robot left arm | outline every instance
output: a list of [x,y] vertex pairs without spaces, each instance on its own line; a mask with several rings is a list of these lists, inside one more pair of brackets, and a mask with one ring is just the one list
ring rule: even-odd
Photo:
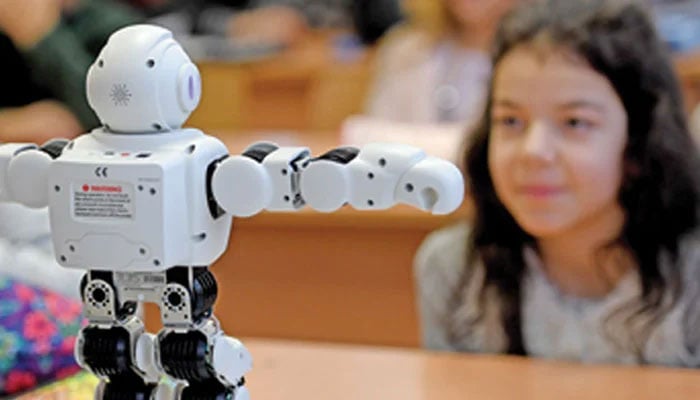
[[448,161],[427,155],[420,149],[409,145],[379,143],[367,145],[361,148],[349,147],[338,147],[318,157],[311,157],[306,147],[279,147],[273,143],[261,142],[248,147],[243,154],[227,158],[218,165],[212,177],[213,196],[223,209],[235,216],[251,216],[263,210],[276,211],[293,211],[307,205],[320,212],[332,212],[347,204],[359,210],[379,210],[389,208],[399,203],[404,203],[435,214],[447,214],[459,207],[464,197],[464,182],[459,169]]
[[13,143],[0,145],[0,202],[17,202],[32,208],[40,208],[48,206],[48,177],[51,161],[60,155],[68,140],[62,139],[54,139],[40,146],[29,143]]

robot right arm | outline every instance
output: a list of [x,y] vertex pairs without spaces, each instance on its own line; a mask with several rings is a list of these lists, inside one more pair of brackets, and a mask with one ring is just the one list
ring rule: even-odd
[[40,146],[29,143],[12,143],[0,145],[0,202],[17,202],[31,208],[42,208],[48,206],[48,176],[50,165],[53,159],[57,157],[68,142],[64,139],[54,139]]
[[223,209],[235,216],[248,217],[263,210],[276,211],[294,211],[306,205],[320,212],[332,212],[347,204],[358,210],[380,210],[389,208],[399,203],[407,204],[435,214],[447,214],[459,207],[464,197],[464,182],[459,169],[448,161],[427,155],[420,149],[409,145],[381,143],[369,144],[361,148],[349,147],[336,148],[318,157],[311,157],[306,147],[278,147],[275,143],[261,142],[250,146],[240,155],[232,156],[219,163],[212,177],[212,186],[214,198]]

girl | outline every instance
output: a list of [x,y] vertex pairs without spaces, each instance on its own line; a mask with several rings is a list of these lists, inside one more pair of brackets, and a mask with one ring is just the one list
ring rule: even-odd
[[477,213],[471,226],[464,224],[431,234],[416,255],[416,275],[424,344],[433,349],[520,354],[588,362],[647,363],[700,367],[700,232],[698,214],[700,163],[684,118],[679,87],[666,53],[644,11],[631,1],[599,0],[542,0],[521,6],[502,20],[495,43],[493,62],[495,69],[482,125],[472,139],[465,160]]

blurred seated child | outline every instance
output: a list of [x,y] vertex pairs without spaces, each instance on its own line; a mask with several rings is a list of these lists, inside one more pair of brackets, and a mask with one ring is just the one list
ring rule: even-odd
[[[72,138],[97,126],[99,122],[87,102],[85,91],[86,74],[89,66],[111,33],[120,27],[140,21],[139,17],[123,5],[104,0],[1,0],[0,5],[0,57],[5,68],[3,78],[4,90],[0,92],[0,142],[30,142],[40,144],[52,138]],[[0,273],[42,287],[46,287],[77,298],[80,272],[62,268],[54,261],[48,227],[48,215],[46,210],[33,210],[14,204],[0,204]]]
[[408,22],[395,28],[381,41],[377,56],[376,72],[367,103],[366,114],[372,117],[410,123],[456,123],[463,125],[476,121],[483,109],[491,67],[487,51],[494,27],[498,19],[516,0],[404,0],[405,8],[409,16]]
[[0,142],[32,140],[40,142],[57,137],[71,137],[98,126],[97,118],[89,107],[85,93],[85,75],[96,54],[114,30],[140,20],[138,16],[122,5],[106,0],[1,0],[0,5],[0,56],[5,67],[3,76],[4,88],[0,95]]
[[516,354],[597,363],[637,363],[700,367],[700,232],[698,206],[700,198],[700,161],[688,130],[679,87],[668,55],[643,8],[632,1],[600,0],[541,0],[519,7],[502,21],[494,44],[494,74],[484,116],[464,158],[476,211],[475,220],[435,232],[421,246],[414,262],[423,342],[429,349]]
[[376,141],[403,141],[423,148],[433,155],[456,160],[466,131],[472,131],[484,107],[491,68],[488,52],[488,45],[498,18],[518,0],[486,0],[477,2],[470,0],[405,0],[403,4],[408,14],[408,21],[391,29],[379,43],[375,74],[366,103],[364,115],[351,117],[342,127],[343,140],[348,143],[359,144]]

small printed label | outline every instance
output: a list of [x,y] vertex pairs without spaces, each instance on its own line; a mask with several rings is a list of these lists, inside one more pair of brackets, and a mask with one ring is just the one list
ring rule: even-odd
[[130,184],[105,183],[107,182],[95,183],[86,183],[74,184],[72,189],[73,199],[73,213],[76,218],[128,219],[133,218],[133,188]]
[[166,277],[164,273],[154,272],[138,272],[124,273],[116,272],[114,276],[115,282],[118,285],[123,288],[129,288],[133,290],[143,290],[162,286],[166,284]]
[[166,281],[166,277],[163,275],[144,275],[143,278],[143,282],[146,283],[151,283],[164,284]]

